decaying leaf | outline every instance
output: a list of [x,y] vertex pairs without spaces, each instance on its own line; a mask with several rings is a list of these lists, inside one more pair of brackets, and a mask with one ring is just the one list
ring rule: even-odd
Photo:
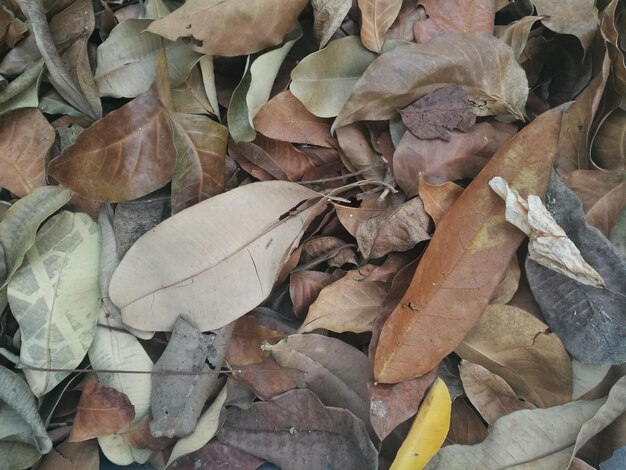
[[575,280],[580,283],[596,287],[604,287],[604,282],[601,276],[583,259],[579,251],[543,205],[540,198],[535,195],[530,194],[526,202],[516,191],[511,189],[506,181],[499,177],[494,177],[489,183],[490,187],[506,202],[505,216],[507,221],[519,228],[529,237],[528,258],[546,267]]

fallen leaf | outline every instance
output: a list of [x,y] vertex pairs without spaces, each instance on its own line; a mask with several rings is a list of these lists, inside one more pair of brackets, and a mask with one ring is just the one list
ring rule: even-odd
[[512,49],[515,57],[519,60],[525,48],[532,28],[536,22],[544,18],[542,17],[532,15],[534,16],[526,16],[518,20],[511,23],[507,26],[496,26],[495,36],[507,43]]
[[[204,54],[216,56],[237,56],[251,54],[280,43],[285,35],[294,28],[298,16],[307,4],[307,0],[277,0],[263,1],[233,0],[226,2],[222,0],[192,0],[165,17],[154,22],[148,27],[148,31],[162,36],[172,41],[182,38],[189,38],[190,43],[195,50]],[[247,26],[242,29],[241,24]]]
[[396,19],[385,35],[385,39],[396,39],[413,42],[415,40],[413,32],[414,23],[426,20],[426,14],[424,9],[417,0],[404,0]]
[[263,362],[269,355],[268,351],[262,348],[263,343],[272,344],[278,342],[286,336],[283,333],[271,330],[257,323],[256,318],[248,315],[241,318],[235,322],[234,329],[226,351],[225,360],[231,368]]
[[587,213],[597,204],[613,190],[625,180],[621,175],[611,172],[592,170],[576,170],[560,175],[563,180],[573,192],[574,191],[581,201],[584,212]]
[[313,8],[314,22],[314,33],[319,45],[320,49],[324,48],[333,35],[341,25],[352,6],[352,0],[312,0],[311,3]]
[[26,108],[13,111],[0,117],[0,161],[4,169],[0,177],[0,185],[8,189],[19,197],[24,197],[36,187],[45,185],[44,173],[45,165],[45,158],[54,141],[54,130],[39,110],[32,108]]
[[171,180],[175,163],[175,151],[166,111],[153,93],[148,93],[140,96],[92,125],[79,136],[75,144],[66,148],[60,156],[52,160],[48,166],[48,173],[58,181],[85,198],[109,202],[116,202],[135,199],[145,195],[165,185]]
[[337,141],[342,153],[342,161],[349,170],[354,172],[358,171],[362,171],[365,178],[383,181],[385,173],[382,156],[371,148],[369,140],[363,133],[359,125],[353,124],[352,125],[344,126],[336,130]]
[[[347,410],[323,406],[314,393],[308,390],[292,390],[265,402],[257,402],[248,410],[230,409],[224,425],[217,436],[219,441],[273,463],[282,468],[346,468],[373,469],[377,468],[377,453],[367,434],[364,424]],[[257,436],[254,440],[245,439],[251,432]]]
[[77,443],[66,441],[59,445],[49,453],[37,467],[42,470],[73,470],[79,468],[85,470],[98,470],[100,467],[100,458],[96,441],[94,440]]
[[[335,117],[343,107],[353,88],[368,67],[376,58],[376,54],[364,48],[359,38],[354,36],[350,36],[332,41],[323,49],[304,58],[291,72],[290,92],[315,116],[326,118]],[[328,64],[335,64],[329,70]]]
[[34,464],[41,459],[41,454],[38,449],[32,446],[17,442],[0,442],[0,457],[2,460],[3,464],[12,469],[23,469],[31,467]]
[[543,0],[531,0],[537,10],[537,14],[544,17],[541,21],[548,28],[557,33],[574,35],[579,39],[582,46],[585,51],[590,47],[598,27],[598,12],[595,6],[591,3],[585,0],[569,0],[565,1]]
[[170,464],[167,469],[176,470],[211,470],[215,468],[225,468],[232,467],[238,470],[256,470],[263,465],[264,460],[253,456],[228,445],[223,444],[217,440],[213,440],[204,446],[196,451],[183,456]]
[[424,210],[430,215],[436,226],[450,208],[462,193],[464,189],[450,181],[436,185],[428,183],[420,174],[419,183],[419,194],[424,206]]
[[599,168],[626,176],[626,149],[624,149],[624,140],[626,137],[626,112],[619,107],[605,117],[600,124],[598,129],[593,139],[591,151],[593,160]]
[[68,442],[76,442],[85,441],[93,438],[118,432],[127,427],[133,420],[135,416],[135,410],[127,396],[122,393],[91,380],[86,383],[83,389]]
[[483,441],[488,434],[486,426],[473,408],[463,399],[455,399],[452,404],[450,424],[450,428],[444,442],[444,446],[453,444],[468,445],[476,444]]
[[345,206],[337,203],[333,203],[337,216],[344,228],[355,238],[358,227],[363,221],[381,214],[386,208],[387,202],[379,200],[377,195],[371,195],[362,199],[360,207],[355,207]]
[[130,430],[122,434],[123,440],[131,447],[135,449],[139,449],[162,450],[172,445],[175,440],[176,439],[164,437],[155,437],[151,435],[149,424],[153,418],[149,415],[145,415],[140,421],[131,426]]
[[449,430],[452,402],[446,384],[438,377],[427,394],[412,424],[408,434],[397,454],[390,469],[399,470],[420,469],[424,468],[441,447]]
[[575,401],[580,398],[588,392],[592,390],[602,382],[609,372],[611,365],[607,364],[599,365],[592,365],[583,363],[575,359],[572,359],[572,369],[573,373],[572,390],[572,397]]
[[491,192],[486,183],[497,174],[509,178],[513,185],[522,192],[542,194],[549,181],[549,173],[556,149],[558,132],[561,120],[562,110],[557,108],[544,114],[519,133],[491,159],[485,168],[457,200],[440,223],[420,262],[410,287],[384,326],[375,356],[374,373],[376,379],[385,383],[393,383],[419,376],[434,368],[439,361],[453,350],[477,321],[505,272],[512,256],[522,241],[521,233],[506,223],[503,218],[503,203],[495,201],[496,195]]
[[494,0],[481,0],[477,1],[467,0],[445,0],[441,1],[425,0],[419,0],[427,15],[425,20],[414,23],[413,32],[416,42],[420,43],[427,42],[439,34],[449,31],[464,33],[493,33],[496,7]]
[[521,272],[518,261],[517,256],[513,255],[505,276],[496,289],[489,303],[492,304],[506,304],[510,302],[518,290],[521,276]]
[[522,119],[528,91],[525,73],[512,56],[510,48],[495,37],[483,34],[465,35],[454,33],[443,33],[427,43],[401,45],[377,58],[354,86],[350,95],[332,127],[337,128],[357,121],[390,119],[400,109],[446,84],[462,85],[475,113],[480,116],[496,114],[510,114]]
[[[271,356],[261,363],[240,366],[233,370],[233,376],[242,382],[253,391],[254,394],[263,400],[268,400],[289,390],[297,388],[297,384],[293,381],[277,363]],[[271,376],[272,380],[267,380],[267,376]]]
[[361,12],[361,28],[360,35],[363,45],[368,49],[377,53],[381,53],[385,34],[397,17],[402,5],[402,0],[358,0],[358,6]]
[[306,314],[309,308],[316,300],[323,289],[337,280],[332,274],[318,271],[305,271],[292,272],[289,279],[289,294],[293,304],[294,313],[301,318]]
[[462,87],[457,84],[440,88],[425,96],[399,111],[403,121],[407,128],[419,139],[440,139],[450,141],[450,130],[459,130],[465,132],[471,128],[476,122],[476,116],[472,110]]

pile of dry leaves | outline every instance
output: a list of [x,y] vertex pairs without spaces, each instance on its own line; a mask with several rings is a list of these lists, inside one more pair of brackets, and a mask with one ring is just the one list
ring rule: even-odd
[[97,469],[103,456],[116,465],[148,462],[154,469],[378,469],[626,469],[626,132],[626,2],[618,0],[106,0],[3,0],[0,4],[0,430],[0,469]]

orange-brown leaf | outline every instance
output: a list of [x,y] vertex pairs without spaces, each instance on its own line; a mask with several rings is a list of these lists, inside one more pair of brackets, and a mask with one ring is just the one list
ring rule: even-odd
[[380,52],[382,48],[385,34],[397,17],[402,5],[402,0],[358,0],[358,5],[361,12],[362,23],[361,28],[361,40],[364,46],[374,52]]
[[504,205],[488,187],[488,180],[497,175],[503,177],[522,194],[543,194],[547,186],[556,150],[563,109],[557,108],[545,113],[530,124],[498,152],[444,216],[419,264],[409,288],[383,327],[375,356],[374,373],[376,380],[386,383],[394,383],[420,376],[434,368],[439,361],[453,350],[477,321],[507,269],[511,258],[523,239],[523,234],[504,220]]

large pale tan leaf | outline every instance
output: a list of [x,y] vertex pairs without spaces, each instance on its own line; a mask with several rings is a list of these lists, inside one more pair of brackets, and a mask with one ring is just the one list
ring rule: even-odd
[[162,36],[172,41],[182,37],[189,38],[194,49],[205,54],[221,56],[236,56],[250,54],[280,43],[285,35],[295,27],[297,18],[308,2],[303,0],[188,0],[183,6],[167,16],[151,24],[148,31]]
[[165,185],[171,180],[175,163],[175,150],[166,111],[154,93],[146,93],[108,115],[90,127],[78,137],[75,144],[67,147],[61,155],[50,162],[48,169],[49,174],[58,181],[85,198],[109,202],[137,199]]
[[364,46],[370,50],[379,53],[381,52],[384,40],[384,35],[393,23],[399,12],[402,5],[402,0],[358,0],[358,5],[361,12],[361,40]]
[[318,196],[313,190],[283,180],[245,185],[197,204],[168,219],[140,238],[130,249],[115,272],[110,287],[110,297],[121,310],[124,322],[130,326],[146,330],[171,330],[177,317],[182,314],[204,332],[226,325],[255,307],[269,295],[282,264],[299,238],[309,210],[280,220],[281,216],[303,201]]
[[504,220],[504,205],[487,185],[490,178],[496,175],[504,176],[523,193],[543,194],[547,186],[556,149],[562,113],[562,108],[555,108],[536,119],[495,154],[487,165],[458,199],[440,222],[428,247],[421,260],[408,290],[384,325],[375,355],[374,374],[377,380],[387,383],[393,383],[420,376],[432,369],[460,343],[479,318],[505,273],[513,255],[522,241],[524,235]]
[[542,23],[548,28],[557,33],[575,35],[580,41],[585,51],[590,47],[599,25],[598,12],[592,1],[586,0],[532,0],[538,14],[543,16]]
[[45,164],[44,159],[48,151],[54,142],[54,130],[38,109],[34,108],[26,108],[17,110],[0,117],[0,163],[3,169],[0,175],[0,185],[8,189],[19,197],[23,197],[36,187],[45,185],[44,172]]
[[334,123],[335,128],[357,121],[390,119],[400,109],[440,87],[455,84],[463,86],[474,111],[477,115],[510,114],[522,119],[528,92],[528,85],[525,72],[517,62],[508,46],[493,36],[484,34],[465,35],[457,33],[443,33],[427,43],[401,45],[377,58],[354,86],[351,94]]
[[[35,367],[71,369],[78,366],[87,352],[94,336],[100,296],[98,283],[99,263],[99,235],[97,225],[85,214],[76,214],[64,211],[51,219],[42,227],[33,246],[26,253],[25,262],[13,277],[8,286],[8,297],[12,312],[20,326],[22,341],[20,356],[21,362]],[[27,370],[25,375],[34,394],[39,397],[53,389],[69,372]]]

